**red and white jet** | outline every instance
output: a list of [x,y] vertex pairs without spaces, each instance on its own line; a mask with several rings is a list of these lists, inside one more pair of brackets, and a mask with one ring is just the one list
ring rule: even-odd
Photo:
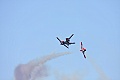
[[86,49],[85,47],[84,49],[82,42],[80,42],[81,48],[80,52],[81,51],[83,53],[84,57],[85,59],[86,57],[85,53]]

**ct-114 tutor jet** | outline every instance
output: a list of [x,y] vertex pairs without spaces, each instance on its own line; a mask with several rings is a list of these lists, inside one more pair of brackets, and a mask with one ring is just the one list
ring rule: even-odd
[[79,50],[83,53],[84,57],[85,58],[86,58],[85,53],[86,50],[83,46],[82,41],[80,44],[81,46],[81,50]]
[[72,44],[75,44],[75,42],[70,42],[71,37],[75,34],[73,34],[68,38],[66,38],[66,41],[61,40],[57,37],[56,37],[60,42],[60,44],[65,46],[66,48],[70,48],[68,46]]

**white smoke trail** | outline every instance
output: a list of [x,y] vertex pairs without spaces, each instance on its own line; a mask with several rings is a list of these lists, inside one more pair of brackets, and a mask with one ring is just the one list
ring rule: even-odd
[[55,53],[48,55],[44,57],[40,60],[39,59],[39,63],[38,61],[39,65],[35,67],[31,73],[31,77],[30,80],[35,80],[37,73],[38,69],[46,62],[49,60],[56,58],[60,56],[62,56],[66,54],[70,54],[70,52],[66,52],[62,53],[59,53],[55,54]]
[[64,52],[62,53],[54,53],[46,56],[42,58],[42,59],[38,62],[42,64],[48,61],[49,60],[56,58],[60,56],[62,56],[68,54],[72,54],[69,52]]
[[21,64],[17,66],[14,73],[15,75],[15,80],[34,80],[39,77],[46,77],[47,75],[47,69],[45,65],[43,64],[50,60],[58,57],[61,56],[68,54],[70,54],[70,52],[65,52],[63,53],[56,53],[55,55],[55,53],[45,56],[42,58],[36,61],[37,60],[33,60],[26,64]]
[[87,53],[87,58],[89,61],[93,66],[99,75],[99,77],[100,75],[99,80],[111,80],[109,78],[104,72],[97,64],[94,59],[89,56],[88,55]]

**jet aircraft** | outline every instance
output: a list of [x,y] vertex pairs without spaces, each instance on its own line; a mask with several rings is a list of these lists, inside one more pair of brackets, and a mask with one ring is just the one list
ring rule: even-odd
[[79,50],[83,53],[84,57],[85,59],[86,57],[85,53],[86,49],[85,47],[84,49],[82,42],[80,42],[81,50]]
[[71,37],[75,34],[72,34],[68,39],[67,37],[65,41],[61,40],[57,37],[56,37],[59,41],[61,46],[62,45],[63,45],[67,48],[69,48],[69,45],[74,44],[76,43],[74,42],[70,42]]

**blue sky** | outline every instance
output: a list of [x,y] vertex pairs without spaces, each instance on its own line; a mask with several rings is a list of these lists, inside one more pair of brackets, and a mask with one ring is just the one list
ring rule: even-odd
[[[78,72],[82,74],[82,72],[86,72],[87,74],[85,79],[83,80],[90,80],[88,79],[96,80],[98,76],[97,72],[95,70],[91,64],[88,59],[84,59],[82,54],[79,51],[80,46],[79,44],[81,40],[87,49],[86,55],[87,54],[92,57],[99,66],[109,78],[113,80],[117,80],[120,79],[119,75],[120,73],[120,64],[119,60],[120,52],[120,7],[120,1],[118,0],[62,0],[57,0],[59,1],[53,0],[33,0],[35,1],[29,0],[0,0],[0,58],[0,76],[0,80],[12,80],[14,76],[14,70],[18,64],[22,64],[27,63],[32,60],[49,54],[53,52],[64,52],[68,51],[73,53],[74,54],[67,55],[50,61],[46,63],[46,66],[48,66],[51,73],[48,80],[53,80],[54,74],[52,73],[56,70],[61,73],[65,73],[67,74],[71,73]],[[64,47],[59,45],[59,43],[57,39],[56,38],[57,36],[64,40],[65,38],[70,36],[73,32],[75,34],[71,41],[75,41],[76,43],[75,45],[71,45],[69,50]]]

